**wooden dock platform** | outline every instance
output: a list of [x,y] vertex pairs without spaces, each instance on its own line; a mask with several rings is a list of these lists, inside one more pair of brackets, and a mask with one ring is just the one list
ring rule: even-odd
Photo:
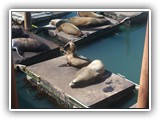
[[[59,18],[69,14],[71,12],[63,12],[59,11],[49,12],[40,12],[36,11],[38,12],[31,12],[32,23],[35,24],[35,23],[43,21],[48,20]],[[18,12],[14,11],[16,12],[12,12],[12,20],[17,23],[20,24],[24,24],[24,12]]]
[[119,11],[115,12],[117,11],[113,12],[102,12],[103,15],[107,17],[111,18],[115,20],[120,21],[125,18],[128,17],[127,21],[126,22],[126,23],[131,25],[143,23],[147,22],[148,15],[148,11],[142,11],[144,12],[138,11],[133,12],[135,11],[127,11],[129,12],[126,11],[122,12],[124,11],[118,12]]
[[107,106],[111,106],[113,104],[117,101],[121,99],[125,96],[126,96],[135,89],[135,85],[131,82],[125,78],[122,77],[116,74],[106,71],[105,75],[106,77],[105,79],[101,80],[97,83],[81,88],[72,88],[68,85],[73,79],[76,73],[79,69],[71,66],[67,67],[62,65],[66,63],[66,58],[63,56],[56,58],[39,63],[26,67],[26,66],[19,65],[19,68],[33,79],[36,83],[39,88],[55,99],[58,103],[60,105],[66,108],[107,108]]
[[107,34],[112,32],[112,33],[117,30],[119,29],[119,28],[123,23],[124,22],[119,22],[115,20],[108,18],[106,19],[109,19],[112,23],[112,25],[105,25],[97,27],[86,27],[88,28],[79,27],[80,30],[85,34],[87,34],[87,37],[86,35],[79,37],[73,35],[69,35],[61,31],[58,33],[56,33],[56,30],[48,30],[49,35],[53,36],[57,38],[63,43],[68,43],[66,42],[72,41],[76,44],[82,43],[84,42],[91,41],[96,40],[94,39],[104,36],[102,35],[107,35]]
[[33,64],[43,61],[54,58],[55,57],[56,57],[60,56],[61,52],[60,54],[59,46],[54,43],[39,36],[31,32],[27,31],[23,29],[23,32],[28,35],[29,35],[29,37],[41,42],[47,45],[48,45],[51,50],[42,52],[41,53],[29,52],[25,52],[24,54],[24,58],[26,59],[23,59],[19,56],[18,55],[16,51],[12,50],[13,60],[14,63],[19,64],[28,65],[26,66]]

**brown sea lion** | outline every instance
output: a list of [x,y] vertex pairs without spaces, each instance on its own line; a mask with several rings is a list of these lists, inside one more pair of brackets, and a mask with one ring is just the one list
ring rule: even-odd
[[75,77],[71,83],[68,85],[73,88],[78,87],[86,86],[94,83],[100,80],[100,78],[101,80],[105,71],[105,69],[103,63],[99,60],[95,60],[93,61],[87,66],[80,69],[77,73]]
[[16,38],[12,39],[12,49],[15,49],[18,55],[22,58],[25,58],[23,57],[24,53],[25,52],[40,52],[48,50],[50,50],[49,46],[48,46],[45,44],[41,42],[31,38]]
[[78,27],[95,27],[105,25],[109,25],[112,23],[110,21],[106,19],[102,19],[90,17],[76,17],[78,16],[69,18],[69,20],[68,21]]
[[84,11],[80,11],[76,13],[81,17],[91,17],[100,18],[104,18],[104,16],[102,15],[96,14],[98,13]]
[[88,65],[88,63],[89,65],[91,61],[89,59],[82,57],[78,56],[75,52],[76,48],[75,44],[72,42],[68,42],[64,47],[66,59],[67,59],[67,64],[73,66],[77,68],[81,68]]
[[79,36],[79,37],[84,35],[79,28],[78,29],[75,25],[64,20],[56,19],[53,20],[52,21],[51,19],[50,24],[56,26],[56,28],[58,31],[62,31],[67,34],[72,35]]

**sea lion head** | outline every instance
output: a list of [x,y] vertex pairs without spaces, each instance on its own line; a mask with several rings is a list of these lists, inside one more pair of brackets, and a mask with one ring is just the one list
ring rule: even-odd
[[68,42],[64,47],[64,49],[65,51],[74,53],[76,48],[75,44],[72,42]]
[[51,20],[49,24],[52,25],[56,26],[57,22],[61,21],[59,20],[61,19],[54,19],[52,20]]
[[76,78],[70,82],[69,85],[71,88],[79,88],[84,87],[89,85],[89,83],[84,80],[79,80],[79,78]]
[[73,88],[77,86],[77,83],[75,79],[73,81],[69,83],[69,85],[72,89]]

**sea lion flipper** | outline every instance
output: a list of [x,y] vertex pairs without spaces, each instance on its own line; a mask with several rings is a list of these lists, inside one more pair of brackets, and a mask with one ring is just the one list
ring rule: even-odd
[[19,57],[20,56],[23,60],[24,58],[24,52],[20,49],[19,49],[16,47],[13,48],[16,50],[16,51]]

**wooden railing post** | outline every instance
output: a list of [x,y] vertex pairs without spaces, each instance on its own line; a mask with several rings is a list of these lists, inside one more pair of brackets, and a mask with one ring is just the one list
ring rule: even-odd
[[148,44],[149,40],[148,42],[149,37],[148,39],[149,35],[148,34],[148,23],[147,21],[146,33],[144,45],[144,48],[142,62],[141,72],[140,79],[140,85],[138,93],[137,108],[148,108],[149,106],[149,72],[148,74],[149,70],[148,67],[149,65],[148,46],[149,48]]
[[31,14],[31,12],[25,12],[24,15],[24,26],[25,30],[27,30],[31,29],[32,25]]
[[11,109],[17,109],[18,107],[18,97],[16,87],[16,82],[14,69],[13,62],[13,58],[11,62],[12,62],[11,66],[12,64],[12,68],[10,69],[12,69],[11,76]]

